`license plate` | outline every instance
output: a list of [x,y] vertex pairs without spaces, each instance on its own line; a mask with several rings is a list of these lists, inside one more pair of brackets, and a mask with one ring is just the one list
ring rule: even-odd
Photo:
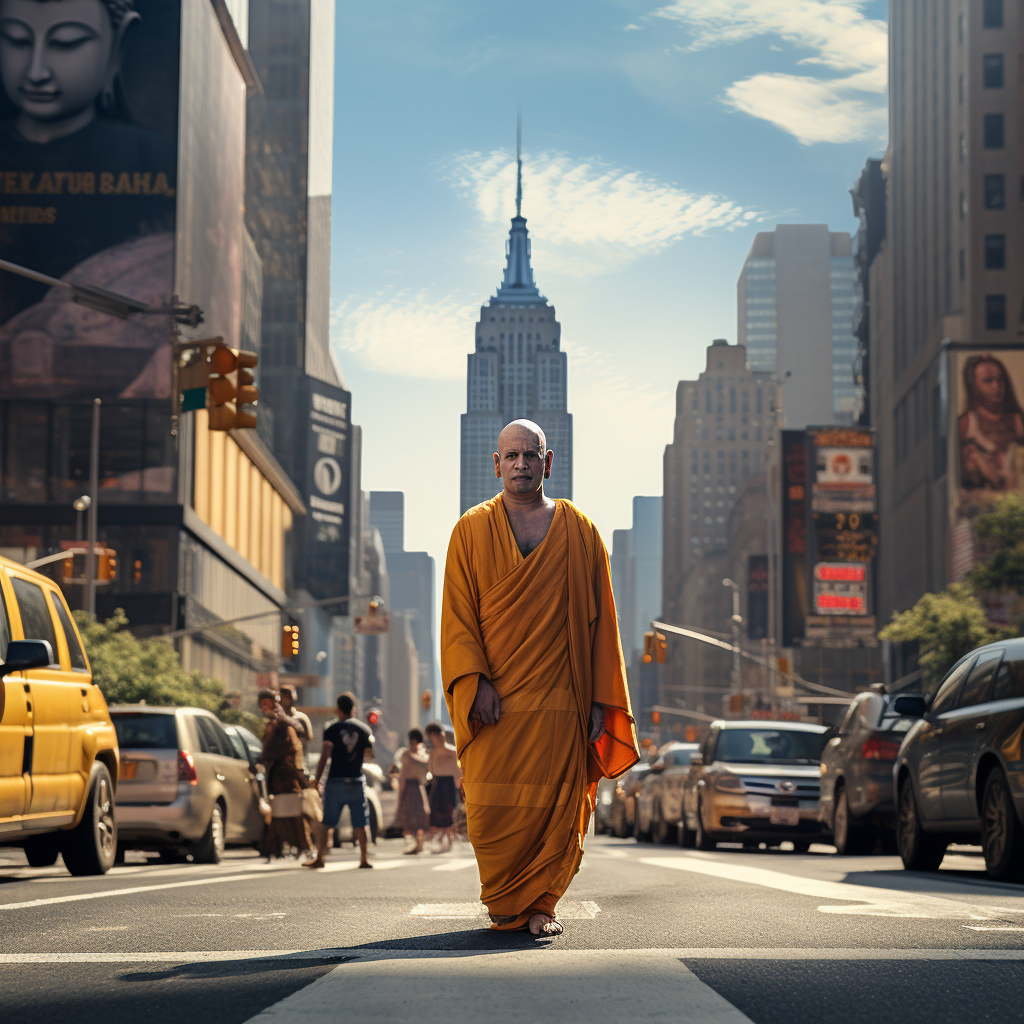
[[770,806],[769,822],[774,825],[791,826],[797,826],[799,823],[799,808],[790,806]]
[[127,780],[134,779],[136,775],[138,765],[137,761],[123,760],[120,763],[119,775],[120,779]]

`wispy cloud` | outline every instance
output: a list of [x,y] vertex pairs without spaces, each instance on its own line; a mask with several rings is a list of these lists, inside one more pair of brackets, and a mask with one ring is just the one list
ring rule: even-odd
[[653,15],[687,26],[693,35],[689,51],[739,43],[763,36],[773,36],[810,53],[797,61],[801,65],[817,65],[825,74],[808,76],[779,73],[760,73],[737,81],[725,90],[725,101],[735,109],[773,123],[806,144],[822,142],[838,143],[885,139],[886,111],[883,97],[887,87],[887,26],[884,21],[866,17],[864,0],[674,0]]
[[[558,153],[543,153],[524,160],[524,207],[536,238],[543,239],[543,267],[546,274],[555,271],[577,276],[615,272],[643,257],[659,253],[683,237],[746,225],[760,217],[758,211],[750,210],[721,195],[694,193],[635,171],[612,167],[596,160],[579,161]],[[445,170],[454,188],[472,201],[486,226],[505,226],[514,212],[515,160],[508,152],[497,151],[486,154],[473,152],[457,155]]]
[[364,300],[345,300],[333,310],[331,318],[331,338],[336,351],[355,355],[368,368],[379,372],[435,379],[454,379],[465,375],[467,353],[473,348],[473,325],[479,315],[479,306],[468,304],[453,296],[436,297],[433,293],[383,292]]

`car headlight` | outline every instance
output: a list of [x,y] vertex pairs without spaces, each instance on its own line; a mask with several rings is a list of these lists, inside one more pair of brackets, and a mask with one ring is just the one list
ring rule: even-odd
[[728,792],[743,792],[743,787],[739,778],[733,775],[721,775],[716,778],[714,788],[719,791]]

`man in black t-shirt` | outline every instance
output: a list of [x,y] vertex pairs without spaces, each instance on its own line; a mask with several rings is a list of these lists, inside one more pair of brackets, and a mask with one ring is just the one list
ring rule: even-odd
[[317,786],[329,761],[330,767],[324,793],[324,818],[316,830],[317,857],[306,866],[313,868],[324,867],[324,858],[330,842],[330,832],[337,826],[343,806],[349,806],[354,834],[360,848],[360,868],[372,868],[367,856],[367,824],[369,816],[363,763],[367,756],[372,757],[373,734],[367,725],[354,717],[355,699],[351,693],[344,693],[337,698],[338,720],[325,729],[323,745],[315,779]]

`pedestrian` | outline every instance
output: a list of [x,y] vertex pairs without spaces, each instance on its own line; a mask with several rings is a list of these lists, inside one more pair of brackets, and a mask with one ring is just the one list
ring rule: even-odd
[[640,759],[626,682],[606,549],[593,523],[568,500],[547,498],[543,490],[554,460],[541,427],[528,420],[515,420],[502,430],[493,458],[495,475],[503,481],[502,493],[468,511],[456,524],[448,550],[443,597],[441,648],[443,682],[462,769],[469,837],[475,852],[481,880],[481,896],[495,930],[529,929],[533,934],[560,934],[555,906],[579,868],[599,778],[619,776]]
[[430,826],[430,813],[425,789],[429,763],[429,754],[424,745],[422,731],[414,728],[408,732],[408,748],[402,753],[398,781],[398,802],[395,819],[395,824],[402,829],[403,834],[409,842],[405,854],[418,854],[422,852],[425,832]]
[[279,698],[284,712],[295,729],[302,746],[302,756],[301,767],[305,770],[308,747],[313,737],[313,729],[311,721],[308,716],[296,708],[296,691],[292,685],[284,685],[279,687]]
[[353,694],[345,692],[337,698],[338,720],[325,728],[322,749],[314,783],[318,787],[328,762],[330,767],[324,791],[323,820],[315,824],[316,857],[305,866],[319,869],[325,866],[325,856],[344,807],[349,807],[352,829],[360,850],[360,868],[373,868],[368,859],[367,828],[369,817],[364,761],[373,760],[374,736],[369,727],[355,716],[356,700]]
[[451,849],[454,838],[454,812],[458,797],[458,786],[462,779],[454,744],[448,742],[443,726],[437,722],[431,722],[424,728],[430,747],[428,769],[432,777],[429,799],[431,837],[438,840],[434,852],[440,853]]
[[261,842],[261,851],[268,860],[290,854],[300,855],[312,848],[310,829],[311,819],[303,813],[302,792],[311,785],[300,765],[302,751],[296,730],[280,705],[277,694],[270,690],[260,690],[259,705],[267,720],[264,731],[261,761],[265,768],[272,815]]

